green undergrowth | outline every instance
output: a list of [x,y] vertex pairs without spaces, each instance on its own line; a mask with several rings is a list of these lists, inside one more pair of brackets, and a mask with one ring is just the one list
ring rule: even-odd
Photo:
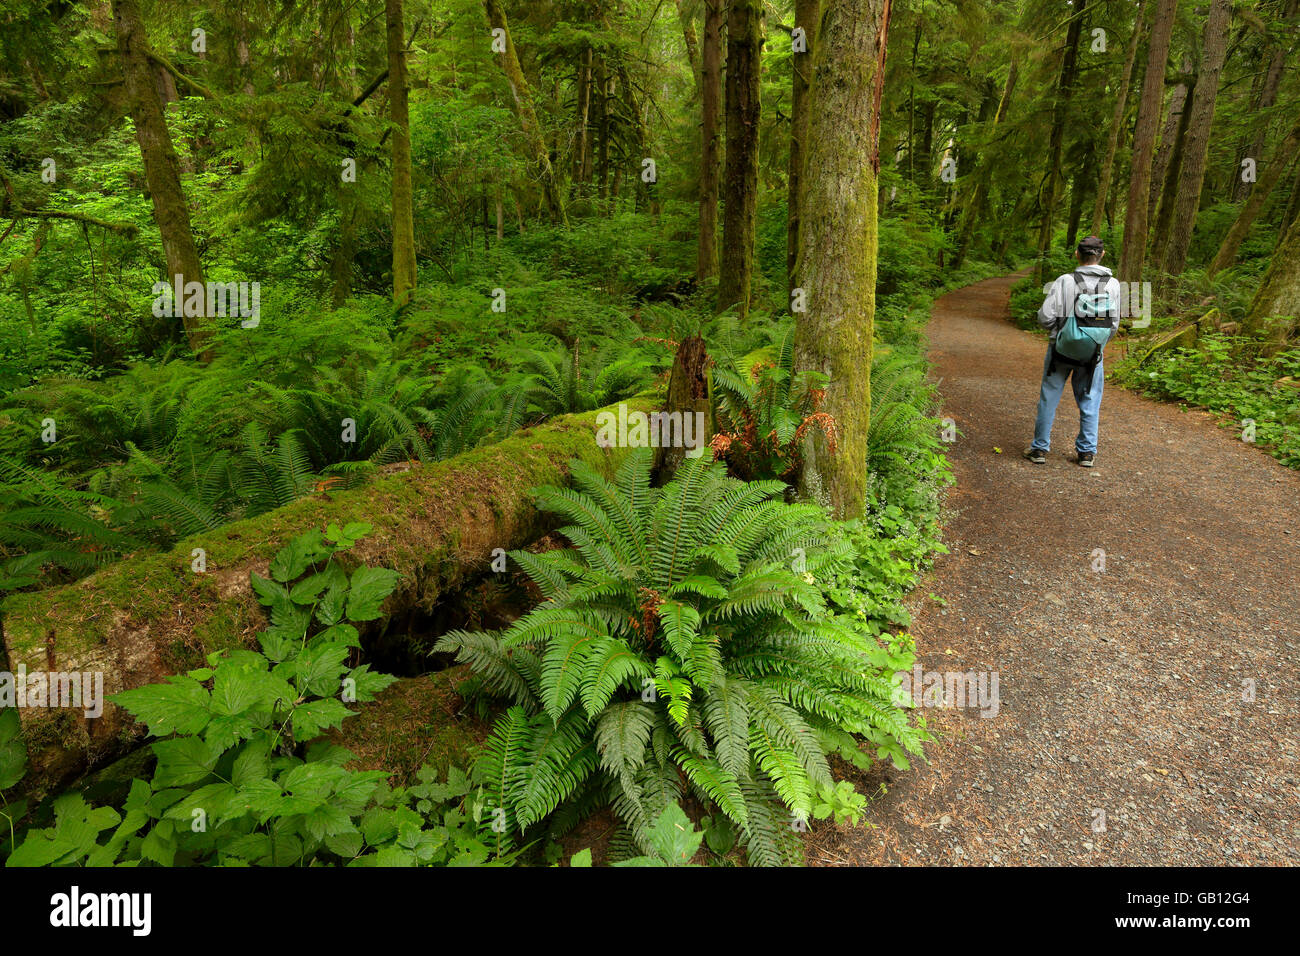
[[1270,354],[1263,343],[1247,337],[1208,332],[1199,336],[1194,347],[1171,348],[1159,351],[1142,361],[1142,350],[1135,351],[1129,361],[1119,364],[1113,376],[1122,384],[1158,398],[1199,406],[1215,413],[1244,440],[1259,444],[1285,465],[1300,469],[1300,347]]

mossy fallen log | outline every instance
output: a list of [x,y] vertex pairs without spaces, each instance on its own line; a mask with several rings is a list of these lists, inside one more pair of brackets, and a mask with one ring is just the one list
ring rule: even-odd
[[1199,325],[1196,321],[1178,327],[1170,331],[1161,334],[1153,341],[1135,365],[1140,368],[1157,352],[1167,349],[1181,347],[1191,347],[1196,343],[1199,333]]
[[[366,521],[375,529],[349,553],[360,563],[397,569],[402,581],[383,607],[387,616],[417,609],[428,610],[468,578],[488,568],[494,549],[522,548],[553,529],[553,519],[534,508],[529,490],[537,485],[565,482],[570,459],[577,458],[611,474],[628,450],[596,444],[598,411],[561,417],[501,441],[439,463],[415,464],[406,472],[382,476],[357,489],[306,498],[272,512],[187,538],[170,551],[126,558],[72,585],[10,596],[0,604],[0,636],[8,672],[102,674],[104,695],[154,682],[197,666],[213,650],[252,645],[266,618],[249,585],[250,571],[266,575],[271,557],[295,536],[333,522]],[[104,703],[101,715],[87,717],[83,707],[26,706],[20,709],[30,769],[20,788],[33,796],[121,754],[137,739],[141,728],[111,703]],[[626,402],[629,411],[653,412],[659,402],[644,394]],[[207,570],[194,570],[199,548]]]

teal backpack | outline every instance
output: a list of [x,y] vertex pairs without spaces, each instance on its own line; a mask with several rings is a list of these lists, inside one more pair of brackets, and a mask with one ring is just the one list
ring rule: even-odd
[[[1118,306],[1106,290],[1111,276],[1086,276],[1076,271],[1072,276],[1076,289],[1075,301],[1057,332],[1053,349],[1052,371],[1057,363],[1093,371],[1112,332],[1112,313]],[[1090,278],[1094,280],[1090,288],[1087,281]]]

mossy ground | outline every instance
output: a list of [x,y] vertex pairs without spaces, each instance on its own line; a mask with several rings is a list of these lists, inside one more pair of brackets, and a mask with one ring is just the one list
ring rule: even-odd
[[363,705],[357,714],[327,735],[331,741],[352,751],[356,758],[348,766],[358,770],[383,770],[390,773],[390,784],[397,786],[412,783],[419,768],[428,763],[445,773],[449,766],[467,767],[474,746],[484,740],[490,732],[490,723],[480,720],[455,690],[457,684],[469,676],[465,667],[457,666],[433,674],[399,680],[380,694],[375,702]]

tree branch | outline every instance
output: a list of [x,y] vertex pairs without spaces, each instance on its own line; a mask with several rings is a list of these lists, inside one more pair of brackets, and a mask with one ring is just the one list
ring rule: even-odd
[[165,57],[150,49],[148,53],[149,58],[169,72],[174,78],[186,85],[206,99],[217,100],[218,96],[214,92],[183,73]]

